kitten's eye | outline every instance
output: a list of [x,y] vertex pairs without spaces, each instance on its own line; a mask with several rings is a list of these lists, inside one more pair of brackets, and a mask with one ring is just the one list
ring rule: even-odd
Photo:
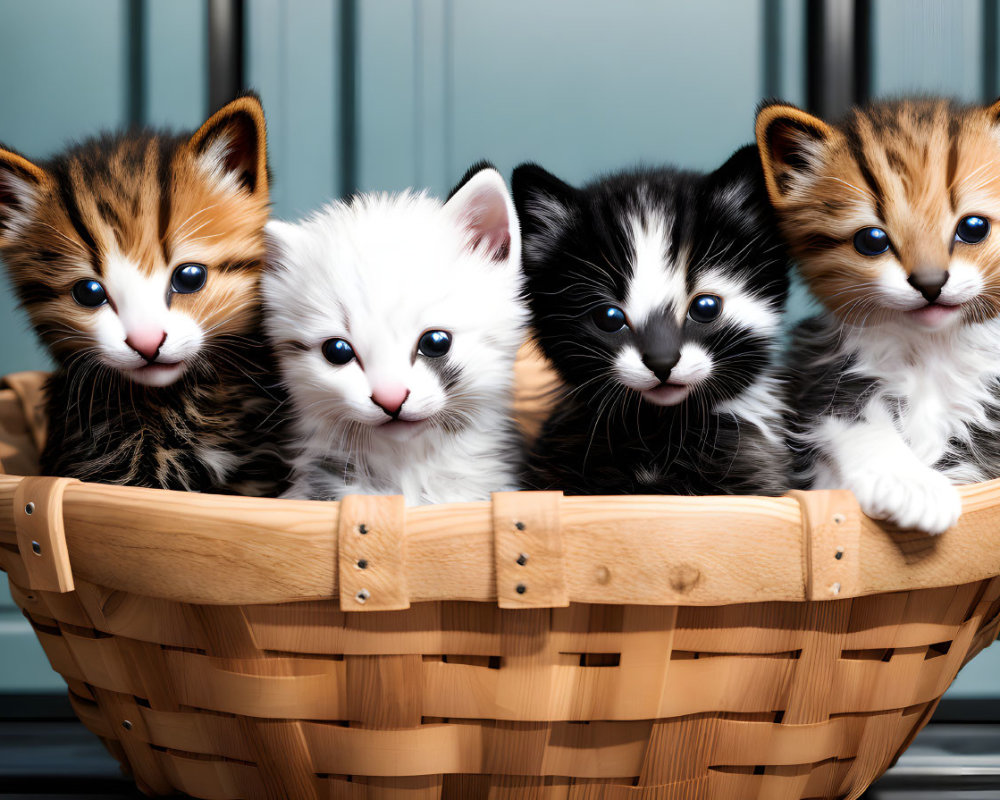
[[421,337],[418,343],[418,352],[426,357],[435,358],[443,356],[450,350],[451,344],[451,335],[445,331],[436,330],[424,333]]
[[207,271],[204,265],[193,263],[178,265],[172,274],[171,285],[172,290],[177,293],[193,293],[198,291],[205,285],[207,278]]
[[344,365],[355,359],[355,354],[352,347],[346,340],[339,338],[335,338],[327,340],[323,343],[322,348],[323,355],[331,364],[338,365]]
[[92,308],[100,306],[107,302],[107,295],[105,290],[101,283],[95,280],[89,279],[85,279],[77,282],[72,288],[71,293],[76,302],[83,306]]
[[861,254],[867,256],[876,256],[886,252],[889,248],[889,238],[887,233],[883,229],[875,227],[868,227],[860,230],[854,235],[854,245],[856,250]]
[[708,323],[716,319],[720,315],[722,308],[722,299],[718,296],[710,294],[703,294],[695,297],[692,301],[688,311],[689,318],[695,322],[702,323]]
[[970,244],[976,244],[984,240],[990,234],[990,224],[988,220],[982,217],[974,215],[970,215],[962,219],[958,224],[955,235],[957,240]]
[[603,306],[596,309],[592,312],[592,318],[597,327],[606,332],[611,333],[617,332],[624,328],[627,324],[624,312],[618,306]]

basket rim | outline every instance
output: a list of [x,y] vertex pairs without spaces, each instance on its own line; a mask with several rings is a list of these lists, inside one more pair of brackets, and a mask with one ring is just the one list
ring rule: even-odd
[[[26,491],[53,497],[46,516],[56,520],[68,554],[66,568],[77,578],[113,590],[197,604],[235,605],[340,599],[343,610],[375,611],[409,607],[409,603],[450,600],[500,603],[504,607],[559,607],[573,602],[628,605],[711,606],[772,601],[836,600],[872,594],[959,585],[1000,576],[1000,480],[960,487],[964,513],[957,526],[938,537],[888,528],[862,515],[852,494],[840,491],[793,492],[784,497],[732,496],[565,496],[555,492],[499,493],[490,501],[405,508],[400,498],[374,497],[328,502],[214,495],[89,483],[66,479],[0,475],[0,565],[21,586],[31,586],[32,553],[26,548],[24,510],[14,499]],[[0,393],[0,457],[6,458],[32,427],[30,387],[40,385],[42,373],[20,373]],[[374,597],[363,605],[344,601],[356,596],[357,574],[354,535],[364,515],[379,520],[364,545],[376,554],[364,579],[376,587]],[[532,555],[529,567],[514,564],[525,549]]]

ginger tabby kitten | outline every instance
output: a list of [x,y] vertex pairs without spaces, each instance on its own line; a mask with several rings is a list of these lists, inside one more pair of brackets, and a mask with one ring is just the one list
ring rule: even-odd
[[0,251],[22,306],[58,366],[47,384],[48,441],[41,458],[42,473],[103,482],[175,489],[266,494],[278,491],[281,474],[276,456],[270,456],[270,434],[280,397],[274,392],[269,350],[262,344],[258,287],[268,206],[265,121],[261,104],[255,96],[244,96],[225,106],[193,134],[177,136],[144,130],[101,136],[73,146],[45,163],[33,163],[10,149],[0,148]]
[[776,104],[762,107],[757,119],[757,137],[771,200],[804,280],[826,311],[796,330],[789,365],[794,374],[791,407],[797,411],[796,437],[804,486],[852,489],[866,514],[902,526],[940,534],[956,522],[962,509],[955,485],[1000,477],[1000,237],[990,234],[1000,217],[1000,102],[990,107],[961,106],[947,100],[927,98],[882,103],[851,111],[841,123],[830,124],[791,106]]

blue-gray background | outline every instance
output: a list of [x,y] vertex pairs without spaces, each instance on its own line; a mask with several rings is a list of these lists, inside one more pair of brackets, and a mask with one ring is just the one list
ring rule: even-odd
[[[356,0],[356,54],[349,60],[340,47],[343,16],[339,0],[246,0],[245,78],[262,96],[268,117],[275,213],[288,219],[308,211],[352,184],[364,190],[425,186],[444,194],[472,162],[488,157],[506,173],[519,161],[536,160],[571,182],[639,161],[710,168],[752,137],[754,109],[764,95],[777,95],[799,104],[805,103],[805,0],[770,0],[771,23],[760,0]],[[131,0],[0,0],[0,140],[30,157],[45,158],[68,140],[126,124],[135,114],[135,74],[141,75],[141,118],[149,124],[193,128],[207,115],[208,26],[205,0],[140,0],[141,15]],[[994,20],[980,0],[872,0],[871,93],[876,96],[912,91],[941,92],[980,101],[1000,77],[985,70],[983,21]],[[40,692],[63,687],[4,590],[0,587],[0,692]],[[5,286],[0,295],[0,373],[47,366]],[[1000,645],[976,659],[961,675],[950,696],[1000,696]],[[353,119],[344,120],[344,87],[354,82]],[[137,17],[142,23],[138,61],[129,53]],[[356,146],[345,150],[342,135],[350,125]]]

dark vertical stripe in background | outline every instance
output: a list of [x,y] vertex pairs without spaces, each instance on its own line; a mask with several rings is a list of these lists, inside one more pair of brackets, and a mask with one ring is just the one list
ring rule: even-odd
[[982,0],[982,90],[983,94],[982,99],[984,103],[992,103],[1000,92],[1000,77],[997,72],[1000,68],[1000,57],[998,57],[998,11],[997,0]]
[[843,115],[850,106],[867,100],[870,93],[871,79],[871,0],[809,0],[807,7],[807,55],[806,59],[807,79],[807,105],[810,111],[826,119],[835,119]]
[[782,47],[780,9],[780,0],[763,0],[762,8],[763,12],[763,79],[762,94],[763,98],[774,99],[781,98],[783,93],[781,85],[781,67]]
[[208,113],[212,113],[231,100],[244,89],[244,4],[242,0],[208,0],[208,63],[209,67],[208,84]]
[[339,69],[340,115],[340,150],[339,154],[340,180],[339,192],[341,197],[347,197],[357,190],[357,96],[356,75],[357,43],[357,0],[341,0],[339,48],[340,52],[336,63]]
[[146,123],[145,91],[147,82],[145,66],[145,0],[128,0],[126,8],[127,74],[125,83],[126,87],[126,116],[128,126],[140,126]]

